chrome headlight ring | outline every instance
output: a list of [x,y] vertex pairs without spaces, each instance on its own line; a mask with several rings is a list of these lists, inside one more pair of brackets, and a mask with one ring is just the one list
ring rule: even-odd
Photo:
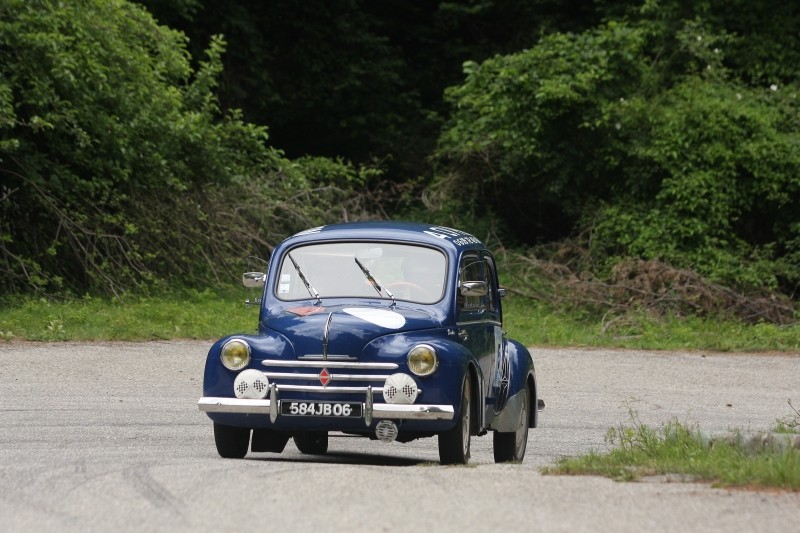
[[250,347],[248,343],[242,339],[234,338],[226,342],[222,347],[220,354],[220,359],[223,365],[228,369],[234,371],[240,370],[248,365],[250,361]]
[[409,351],[407,359],[409,370],[416,375],[422,377],[430,375],[437,369],[439,361],[435,349],[431,346],[427,344],[418,344]]

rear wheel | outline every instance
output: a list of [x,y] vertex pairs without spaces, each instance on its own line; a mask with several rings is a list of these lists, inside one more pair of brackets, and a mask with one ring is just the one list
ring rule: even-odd
[[300,452],[304,454],[320,455],[326,453],[328,448],[328,433],[324,431],[310,431],[308,432],[298,433],[293,436],[295,444]]
[[493,435],[493,445],[494,459],[496,463],[515,461],[522,461],[526,450],[529,424],[530,388],[526,385],[523,392],[522,403],[518,417],[517,429],[513,432],[499,432],[495,431]]
[[224,458],[234,458],[239,459],[244,458],[248,451],[250,440],[250,429],[223,425],[215,422],[213,425],[214,429],[215,444],[219,455]]
[[469,374],[466,374],[462,387],[462,397],[460,413],[457,423],[454,427],[447,431],[438,435],[438,440],[440,461],[442,465],[457,464],[466,464],[470,456],[470,420],[471,398],[471,390],[469,378]]

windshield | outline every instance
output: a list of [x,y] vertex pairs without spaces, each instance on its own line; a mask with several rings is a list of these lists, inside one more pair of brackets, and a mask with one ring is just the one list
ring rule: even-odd
[[275,291],[278,298],[284,300],[316,299],[318,294],[320,299],[342,297],[360,297],[393,299],[428,304],[439,301],[443,294],[446,270],[446,258],[442,252],[429,247],[379,242],[363,242],[345,243],[339,242],[307,245],[293,249],[282,258],[280,273]]

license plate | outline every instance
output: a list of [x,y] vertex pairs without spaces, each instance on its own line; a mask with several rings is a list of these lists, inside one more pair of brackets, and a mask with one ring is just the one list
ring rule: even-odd
[[362,416],[362,404],[358,403],[311,402],[305,402],[283,401],[281,404],[281,414],[291,416],[310,416],[333,417],[354,417],[358,418]]

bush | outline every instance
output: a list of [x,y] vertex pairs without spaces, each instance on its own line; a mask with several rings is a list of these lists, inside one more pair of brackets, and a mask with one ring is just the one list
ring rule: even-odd
[[0,273],[0,292],[104,292],[118,295],[132,287],[143,287],[161,280],[196,286],[220,278],[240,258],[250,253],[267,254],[271,245],[297,229],[344,216],[343,212],[326,213],[324,201],[347,207],[351,192],[371,174],[341,162],[314,160],[289,161],[267,145],[267,128],[245,123],[238,112],[220,113],[215,94],[225,42],[219,36],[210,42],[206,60],[191,68],[184,35],[157,24],[143,8],[120,0],[53,3],[42,0],[9,0],[0,7],[0,146]]
[[478,64],[466,63],[464,84],[447,92],[454,114],[440,141],[441,187],[445,186],[457,203],[469,204],[476,197],[487,200],[519,240],[531,245],[581,234],[588,235],[595,273],[606,277],[617,263],[627,257],[666,262],[676,268],[685,268],[739,290],[780,290],[794,296],[800,280],[800,229],[795,212],[800,193],[800,128],[797,85],[748,87],[725,67],[723,47],[733,38],[724,33],[713,34],[702,20],[686,20],[672,33],[650,22],[611,22],[585,33],[548,35],[531,49]]

